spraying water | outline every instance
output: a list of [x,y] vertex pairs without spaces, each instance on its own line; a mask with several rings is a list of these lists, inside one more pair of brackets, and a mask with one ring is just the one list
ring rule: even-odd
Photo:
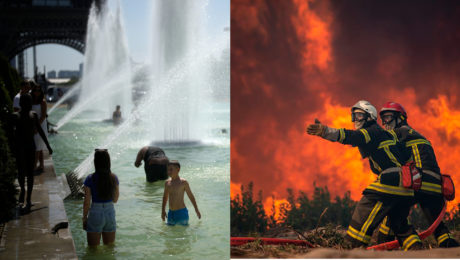
[[57,123],[57,129],[60,128],[80,113],[89,109],[103,111],[109,118],[116,105],[121,105],[122,109],[126,111],[131,111],[132,107],[131,90],[131,73],[129,56],[123,24],[121,18],[121,11],[118,3],[116,14],[110,12],[106,2],[98,12],[94,4],[91,9],[88,21],[83,76],[81,82],[79,102]]
[[[173,1],[156,2],[155,6],[156,13],[153,30],[154,39],[152,54],[151,77],[146,79],[149,90],[144,99],[134,107],[132,112],[126,120],[98,146],[110,149],[114,155],[112,159],[116,159],[117,150],[124,148],[119,136],[138,136],[140,140],[146,140],[145,146],[152,142],[159,142],[163,145],[174,144],[201,144],[206,141],[209,131],[208,125],[212,119],[209,115],[212,85],[217,85],[210,72],[210,68],[214,66],[216,61],[228,48],[229,37],[224,33],[213,39],[207,38],[203,35],[202,28],[204,24],[206,1]],[[92,166],[93,152],[74,170],[81,177],[90,172]]]
[[[157,81],[161,81],[165,74],[187,56],[196,56],[191,53],[199,53],[203,55],[201,50],[204,46],[203,41],[205,37],[203,31],[206,14],[205,9],[208,1],[185,0],[171,0],[169,1],[156,1],[154,7],[152,66],[153,82],[151,83],[155,91],[159,91]],[[178,142],[185,143],[202,139],[204,135],[202,125],[204,120],[200,116],[200,111],[204,110],[209,103],[208,91],[209,75],[209,62],[193,67],[191,62],[183,63],[181,70],[190,72],[180,81],[170,87],[170,91],[166,92],[164,97],[156,104],[155,109],[161,110],[161,113],[156,114],[152,119],[156,126],[153,130],[152,136],[154,140],[164,143]]]

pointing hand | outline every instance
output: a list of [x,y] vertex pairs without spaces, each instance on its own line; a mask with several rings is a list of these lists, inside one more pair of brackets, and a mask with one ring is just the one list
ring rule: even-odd
[[317,119],[315,119],[315,124],[311,124],[307,126],[306,132],[311,135],[323,136],[325,132],[327,127],[325,125],[321,124],[319,120]]

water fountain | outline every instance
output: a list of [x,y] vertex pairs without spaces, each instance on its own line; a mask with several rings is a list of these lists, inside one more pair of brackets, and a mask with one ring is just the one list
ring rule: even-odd
[[109,118],[116,105],[121,105],[122,110],[127,111],[131,111],[132,107],[131,94],[131,81],[132,77],[131,68],[125,34],[121,16],[121,10],[118,2],[117,10],[115,14],[110,11],[107,5],[103,5],[99,11],[93,6],[90,11],[88,22],[83,74],[80,87],[76,89],[80,91],[78,103],[57,123],[56,130],[60,128],[82,112],[89,110],[96,110],[95,117],[99,117],[104,114],[106,118]]
[[[206,112],[210,110],[210,95],[213,83],[210,74],[213,58],[220,55],[228,46],[228,36],[224,35],[219,38],[210,40],[204,36],[202,28],[204,23],[206,1],[196,1],[170,0],[172,1],[155,2],[154,7],[156,14],[153,28],[152,61],[150,68],[151,77],[147,77],[149,89],[147,96],[133,107],[132,113],[128,115],[123,123],[99,145],[99,147],[114,148],[120,136],[133,135],[139,134],[139,138],[150,140],[143,145],[152,144],[163,147],[192,146],[202,145],[208,134],[209,116]],[[74,170],[80,177],[90,172],[92,165],[93,152]],[[82,102],[82,106],[86,106],[91,101],[87,99],[86,103]],[[115,77],[113,85],[119,85]],[[99,97],[92,93],[91,97]]]
[[[120,201],[116,204],[117,220],[117,242],[114,250],[110,249],[105,255],[126,258],[185,258],[200,259],[229,257],[229,228],[223,228],[230,223],[228,206],[230,174],[230,137],[227,130],[230,126],[229,95],[229,34],[226,30],[216,35],[208,35],[204,33],[206,1],[188,0],[165,0],[152,2],[154,10],[153,38],[151,64],[131,66],[131,76],[121,73],[110,77],[105,84],[97,85],[79,105],[79,109],[65,113],[64,109],[57,108],[52,117],[63,117],[60,134],[49,137],[55,151],[53,155],[57,172],[67,172],[73,169],[74,176],[77,180],[92,172],[94,148],[108,148],[111,157],[112,169],[120,180]],[[181,163],[181,176],[187,179],[194,193],[201,211],[206,213],[200,221],[193,213],[190,217],[190,226],[184,229],[167,227],[160,219],[164,183],[146,183],[143,170],[133,166],[136,155],[140,148],[153,142],[160,143],[170,159],[178,159]],[[129,88],[144,89],[143,97],[132,104],[133,110],[123,109],[124,122],[117,126],[92,119],[96,107],[103,104],[100,96],[108,97],[108,92],[124,91],[121,82],[130,82]],[[101,253],[93,253],[86,250],[86,234],[81,229],[82,200],[67,200],[66,207],[78,256],[82,258],[87,254],[96,258],[101,257]],[[217,88],[225,89],[226,97],[218,100],[211,98],[211,92]]]

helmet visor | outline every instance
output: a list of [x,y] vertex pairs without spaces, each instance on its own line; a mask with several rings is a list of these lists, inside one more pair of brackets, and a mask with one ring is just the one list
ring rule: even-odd
[[383,125],[390,124],[394,119],[395,121],[395,115],[393,114],[385,114],[381,116],[382,123]]
[[352,118],[352,122],[366,120],[367,118],[367,114],[362,112],[352,112],[351,116]]

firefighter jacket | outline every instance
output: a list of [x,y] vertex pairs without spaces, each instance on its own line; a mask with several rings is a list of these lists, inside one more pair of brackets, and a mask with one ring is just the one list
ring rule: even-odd
[[339,129],[338,142],[359,148],[360,153],[363,158],[368,158],[370,165],[372,171],[378,175],[377,179],[366,188],[363,193],[375,193],[383,195],[400,196],[414,196],[413,189],[408,189],[403,187],[400,173],[402,165],[408,160],[410,156],[406,151],[402,144],[398,142],[396,134],[385,130],[379,126],[375,121],[374,123],[362,129],[354,130]]
[[394,132],[401,143],[405,146],[406,150],[412,157],[417,167],[422,169],[422,184],[420,192],[435,195],[441,195],[441,180],[440,169],[437,162],[435,154],[430,142],[422,135],[407,125],[400,127],[388,132]]

